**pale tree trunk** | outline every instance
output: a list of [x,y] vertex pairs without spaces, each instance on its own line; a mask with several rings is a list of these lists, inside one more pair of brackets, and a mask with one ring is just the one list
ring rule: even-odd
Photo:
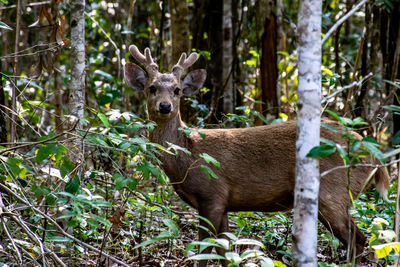
[[302,0],[300,3],[298,17],[299,50],[298,70],[299,68],[298,87],[298,107],[297,118],[298,138],[296,144],[297,153],[296,156],[296,178],[294,208],[294,224],[293,231],[294,239],[293,254],[295,266],[317,266],[316,251],[317,243],[318,198],[320,179],[319,168],[319,164],[318,160],[306,156],[312,148],[319,145],[320,139],[320,112],[321,90],[321,26],[322,4],[322,0]]
[[[71,3],[71,79],[69,89],[69,102],[70,114],[72,119],[70,125],[74,125],[76,121],[84,117],[85,89],[85,23],[84,16],[85,0],[72,0]],[[78,158],[81,152],[79,148],[79,142],[75,142],[74,146],[74,151],[72,151],[73,157]]]
[[171,17],[171,24],[172,46],[172,52],[173,64],[176,64],[182,52],[189,53],[190,51],[189,29],[188,14],[188,9],[186,1],[176,0],[168,0],[169,4]]
[[232,22],[232,0],[224,0],[223,5],[223,41],[222,45],[223,61],[222,72],[224,90],[223,101],[223,110],[225,114],[229,113],[233,114],[235,106],[235,97],[232,79],[233,50],[232,47],[233,43]]

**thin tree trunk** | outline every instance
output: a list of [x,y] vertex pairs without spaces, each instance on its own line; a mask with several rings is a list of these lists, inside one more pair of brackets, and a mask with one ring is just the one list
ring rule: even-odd
[[226,114],[230,113],[233,114],[235,106],[235,96],[233,88],[232,77],[233,50],[232,47],[233,43],[232,22],[232,0],[224,0],[223,5],[223,21],[222,25],[223,29],[222,33],[223,35],[223,41],[222,45],[223,47],[222,54],[223,52],[223,58],[222,73],[224,90],[223,99],[223,112]]
[[6,115],[6,109],[2,107],[5,106],[5,97],[3,83],[2,79],[1,64],[0,65],[0,144],[4,144],[7,143],[7,130],[5,117]]
[[321,30],[322,0],[302,0],[299,7],[298,20],[299,46],[299,58],[298,67],[299,71],[298,84],[298,115],[297,119],[298,137],[296,144],[297,151],[296,158],[296,180],[294,198],[294,222],[293,233],[295,242],[293,248],[294,264],[297,266],[317,266],[316,250],[317,246],[317,229],[319,181],[320,176],[319,171],[319,163],[317,159],[307,157],[308,152],[314,147],[319,145],[320,137],[320,112],[321,90]]
[[[84,117],[85,91],[85,22],[84,18],[85,0],[72,0],[71,3],[71,78],[69,90],[69,100],[70,114],[75,120],[70,121],[70,126],[74,125],[78,120]],[[78,161],[81,151],[79,142],[75,142],[72,146],[73,150],[71,154]]]
[[70,110],[70,114],[78,119],[83,117],[84,112],[85,75],[85,28],[84,13],[85,1],[77,0],[72,0],[71,3],[71,77],[69,99]]
[[18,63],[19,41],[20,30],[21,12],[21,0],[17,0],[17,9],[16,28],[15,47],[14,51],[15,55],[14,60],[14,66],[13,70],[14,74],[14,84],[12,87],[12,111],[13,109],[12,115],[10,135],[11,143],[14,143],[16,140],[16,129],[17,121],[16,123],[17,118],[16,114],[17,110],[17,81]]

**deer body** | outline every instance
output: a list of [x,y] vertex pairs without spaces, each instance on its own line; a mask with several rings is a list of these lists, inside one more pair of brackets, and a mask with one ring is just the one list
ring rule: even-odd
[[[177,155],[163,154],[161,159],[163,163],[163,168],[179,196],[186,202],[198,210],[199,214],[212,222],[217,234],[228,231],[227,211],[283,211],[293,208],[296,156],[296,121],[256,127],[235,129],[199,129],[206,135],[204,140],[197,132],[193,132],[188,136],[177,128],[185,128],[179,113],[179,100],[182,95],[190,95],[196,93],[205,80],[205,70],[191,71],[182,82],[180,77],[184,69],[195,62],[193,54],[187,59],[184,54],[169,74],[161,74],[156,70],[148,48],[143,56],[135,46],[130,46],[131,54],[144,65],[147,71],[147,78],[143,70],[132,63],[127,63],[125,70],[126,81],[134,89],[147,93],[149,118],[158,124],[150,135],[151,141],[167,146],[169,142],[190,150],[190,155],[181,152]],[[346,245],[349,241],[350,231],[348,223],[348,210],[350,199],[347,186],[345,169],[338,169],[321,178],[319,202],[319,219]],[[373,167],[358,167],[350,170],[350,189],[354,197],[360,192]],[[221,167],[211,167],[219,179],[208,179],[198,166],[205,163],[197,157],[201,153],[207,153],[221,163]],[[386,191],[389,186],[389,177],[385,168],[379,168],[375,175],[376,186],[382,196],[386,197]],[[343,165],[343,159],[336,153],[320,160],[320,168],[321,172]],[[321,127],[321,136],[337,143],[344,143],[339,134]],[[362,251],[365,239],[360,230],[351,222],[355,233],[358,252]],[[208,233],[200,228],[199,235],[200,240],[208,237]],[[378,164],[376,160],[367,157],[363,163]],[[339,125],[331,121],[323,121],[339,128]],[[207,223],[199,222],[204,226],[210,228]],[[361,135],[354,134],[361,140]]]

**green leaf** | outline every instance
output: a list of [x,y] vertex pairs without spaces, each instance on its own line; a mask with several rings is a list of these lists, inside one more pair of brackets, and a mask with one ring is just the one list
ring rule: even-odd
[[363,138],[362,142],[364,146],[373,156],[382,161],[385,161],[385,159],[382,152],[378,149],[379,145],[375,139],[368,137],[365,138]]
[[11,174],[9,175],[18,176],[20,174],[21,170],[20,166],[22,162],[22,160],[17,158],[10,157],[8,158],[7,159],[6,164],[9,169],[10,171],[11,169]]
[[204,159],[207,164],[211,163],[217,167],[220,167],[220,162],[218,162],[215,158],[211,156],[206,153],[201,153],[203,154],[199,154],[200,157]]
[[221,245],[219,246],[225,249],[226,250],[230,249],[229,248],[229,244],[230,244],[229,240],[228,240],[224,238],[219,238],[215,239],[210,239],[217,244]]
[[400,131],[399,131],[394,135],[393,140],[393,144],[398,145],[400,144]]
[[5,23],[0,21],[0,28],[6,29],[9,30],[14,30],[12,28]]
[[388,152],[384,154],[383,153],[383,157],[387,159],[388,158],[389,158],[398,154],[400,154],[400,148],[396,149],[395,149]]
[[69,237],[59,236],[50,236],[46,239],[49,241],[56,242],[71,242],[71,239],[67,238]]
[[138,184],[138,180],[135,178],[128,178],[126,184],[127,187],[132,190],[135,190]]
[[307,157],[324,157],[328,156],[332,154],[336,151],[336,146],[326,144],[324,145],[317,146],[313,148],[312,148],[308,154],[307,153]]
[[142,247],[147,246],[151,244],[155,243],[161,240],[168,239],[172,238],[171,233],[167,231],[163,231],[165,232],[162,232],[157,236],[148,240],[142,242],[134,247],[133,249],[136,249]]
[[113,80],[113,76],[112,75],[101,70],[98,69],[94,71],[94,74],[99,75],[106,78],[107,79],[111,81]]
[[396,112],[400,112],[400,106],[394,105],[390,105],[388,106],[384,106],[385,109],[390,110]]
[[167,142],[167,143],[169,147],[167,149],[168,151],[173,150],[175,151],[175,155],[178,155],[179,151],[181,151],[189,155],[191,155],[191,152],[187,149],[183,147],[179,146],[169,142]]
[[238,253],[234,252],[226,252],[225,255],[226,259],[230,262],[231,265],[235,266],[239,266],[239,265],[242,261],[242,259]]
[[72,172],[75,166],[74,163],[66,159],[64,159],[64,160],[61,164],[59,170],[60,168],[60,173],[63,178],[69,173]]
[[54,153],[54,148],[53,144],[47,144],[45,145],[44,145],[37,151],[35,160],[39,163],[48,158],[49,158],[50,155]]
[[108,119],[105,114],[104,114],[100,112],[98,112],[97,115],[102,122],[105,127],[108,128],[110,127],[110,124]]
[[56,201],[56,198],[54,194],[50,193],[46,195],[45,198],[48,205],[54,205]]
[[240,239],[236,241],[235,240],[234,245],[252,245],[262,247],[260,248],[265,248],[264,244],[261,242],[257,240],[251,239]]
[[338,145],[337,143],[336,148],[339,153],[339,154],[344,161],[346,165],[349,164],[350,161],[348,153],[344,147],[339,144]]
[[215,178],[213,179],[218,179],[218,177],[211,168],[205,165],[201,165],[199,166],[201,171],[206,175],[208,179]]
[[361,146],[361,141],[357,140],[354,140],[351,146],[351,151],[354,152],[358,150]]
[[76,177],[72,177],[66,184],[65,187],[65,191],[71,194],[74,194],[78,192],[80,183],[80,180],[78,176],[74,176]]
[[179,229],[178,227],[173,220],[169,219],[163,219],[163,223],[168,227],[170,232],[172,233],[174,237],[178,237],[179,235]]
[[111,222],[108,220],[98,215],[94,214],[90,214],[90,217],[94,220],[101,223],[102,224],[107,227],[111,226]]
[[220,255],[212,254],[197,254],[199,255],[192,256],[186,259],[185,261],[194,260],[222,260],[226,259],[226,258]]

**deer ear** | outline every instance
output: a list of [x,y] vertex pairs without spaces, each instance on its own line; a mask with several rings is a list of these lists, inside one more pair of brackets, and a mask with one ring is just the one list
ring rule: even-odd
[[202,87],[204,82],[206,78],[206,70],[202,69],[198,69],[200,70],[194,70],[187,74],[182,83],[182,91],[185,96],[192,96],[198,93],[199,89]]
[[147,83],[147,77],[145,71],[135,64],[129,62],[125,64],[124,69],[124,74],[126,83],[133,89],[136,91],[144,91],[146,83]]

